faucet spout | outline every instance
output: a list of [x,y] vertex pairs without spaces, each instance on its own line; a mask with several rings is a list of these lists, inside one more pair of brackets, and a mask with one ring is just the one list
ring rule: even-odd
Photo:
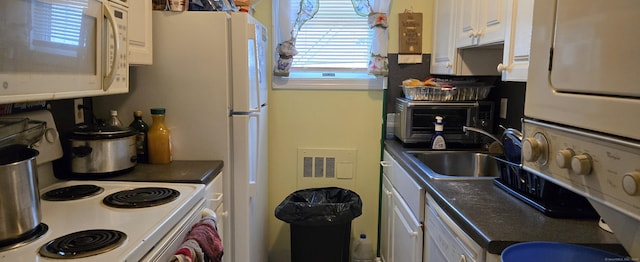
[[472,127],[464,126],[463,127],[463,132],[466,132],[471,131],[479,133],[489,137],[495,141],[501,146],[503,146],[503,144],[501,140],[499,139],[494,135],[482,129]]

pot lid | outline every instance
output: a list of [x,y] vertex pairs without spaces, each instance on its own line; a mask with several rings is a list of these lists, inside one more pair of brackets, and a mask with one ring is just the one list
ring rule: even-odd
[[72,132],[73,135],[77,137],[92,138],[110,138],[125,137],[130,136],[136,133],[130,128],[126,127],[122,127],[107,125],[90,125],[82,124],[76,126]]

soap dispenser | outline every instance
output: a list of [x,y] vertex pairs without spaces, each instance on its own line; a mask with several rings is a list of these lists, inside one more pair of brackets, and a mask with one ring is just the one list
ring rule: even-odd
[[440,149],[438,150],[446,149],[446,144],[443,134],[444,136],[444,126],[443,117],[441,116],[435,116],[436,122],[434,123],[435,127],[434,126],[435,131],[432,137],[431,142],[431,149]]

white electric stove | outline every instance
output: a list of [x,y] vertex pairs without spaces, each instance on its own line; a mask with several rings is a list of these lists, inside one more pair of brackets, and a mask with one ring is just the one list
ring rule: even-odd
[[[196,184],[127,182],[94,181],[64,181],[41,190],[41,195],[55,189],[78,185],[93,185],[103,188],[102,193],[81,199],[52,201],[41,199],[42,223],[48,227],[48,231],[36,239],[19,247],[4,251],[0,251],[0,261],[55,261],[60,262],[66,256],[75,262],[88,261],[141,261],[165,236],[173,237],[167,234],[192,211],[201,209],[204,203],[204,185]],[[112,230],[121,232],[125,234],[123,242],[107,251],[85,257],[75,258],[71,254],[63,255],[59,258],[51,258],[41,254],[40,250],[48,243],[60,237],[85,230]],[[180,193],[177,197],[169,202],[150,207],[130,208],[111,207],[103,203],[103,199],[109,195],[116,192],[149,187],[173,189]],[[79,244],[74,242],[99,242],[103,236],[83,236],[76,240],[68,240],[74,246]],[[170,239],[179,241],[181,239]]]
[[[0,245],[0,261],[24,262],[47,261],[99,262],[128,261],[166,261],[179,247],[192,225],[202,218],[202,211],[205,207],[205,186],[200,184],[145,182],[95,181],[65,181],[56,179],[53,174],[52,161],[62,156],[61,146],[52,116],[47,110],[19,116],[47,122],[47,130],[42,140],[32,147],[41,153],[36,157],[41,208],[41,224],[30,232],[27,237],[19,239],[14,243]],[[83,192],[87,188],[99,188],[94,194],[71,200],[56,199],[59,194],[54,194],[53,201],[43,195],[49,192],[62,192],[63,196],[68,188],[81,188]],[[124,202],[124,207],[116,207],[114,203],[104,201],[105,197],[118,203]],[[105,248],[85,247],[85,244],[96,244]],[[81,257],[73,257],[77,253]]]

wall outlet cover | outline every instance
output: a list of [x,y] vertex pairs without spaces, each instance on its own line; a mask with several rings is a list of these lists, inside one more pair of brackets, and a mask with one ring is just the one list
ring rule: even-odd
[[500,109],[499,114],[500,118],[505,119],[507,118],[507,111],[508,99],[506,98],[501,98],[500,103]]

